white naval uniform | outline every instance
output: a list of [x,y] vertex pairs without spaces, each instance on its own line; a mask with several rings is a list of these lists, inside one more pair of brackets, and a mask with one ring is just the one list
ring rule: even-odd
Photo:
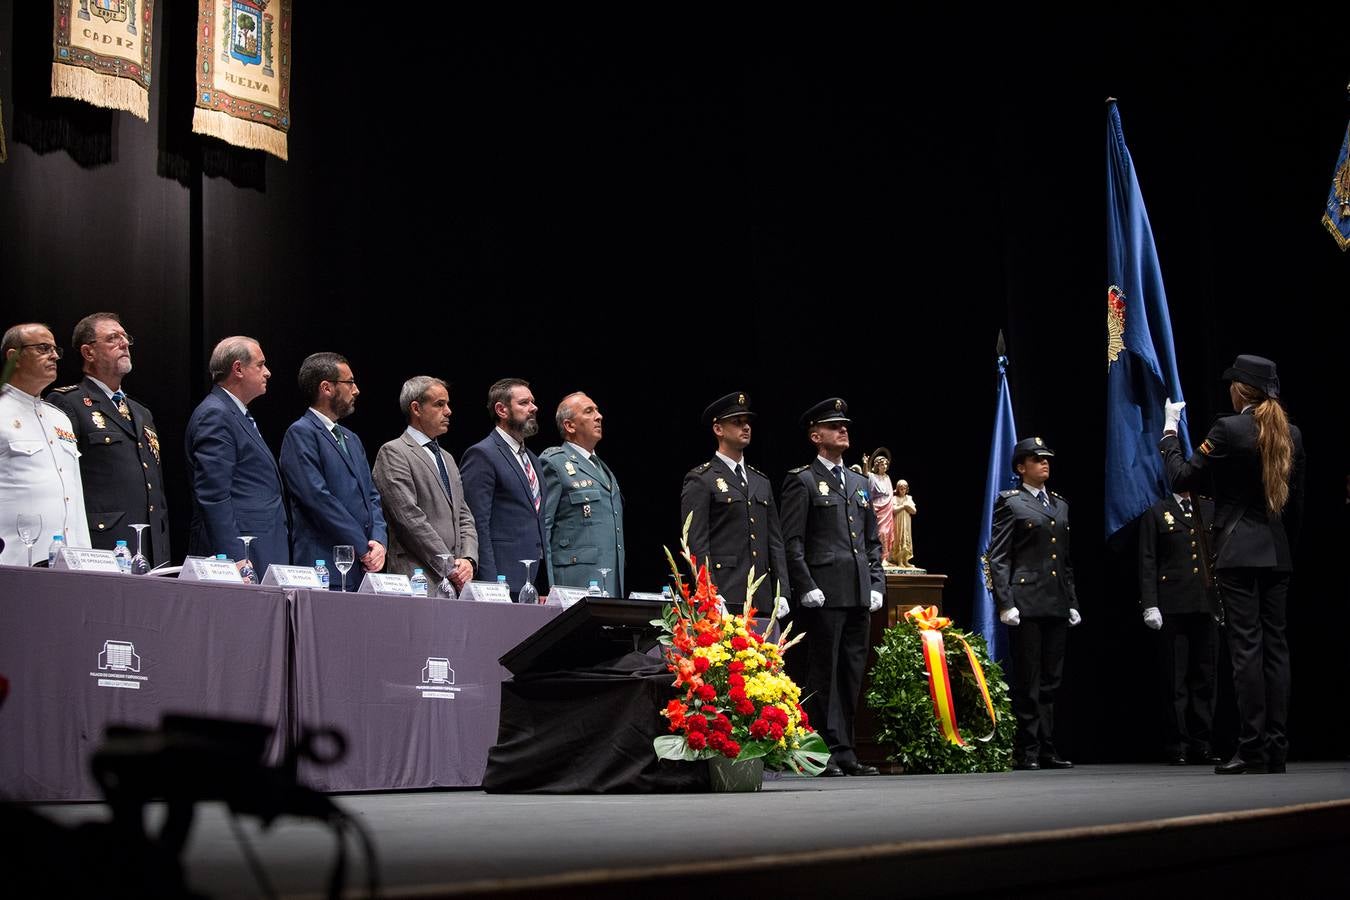
[[25,566],[29,553],[17,534],[16,516],[21,512],[38,513],[42,518],[41,530],[34,546],[34,560],[43,558],[54,534],[63,534],[67,546],[81,548],[91,547],[82,488],[77,441],[70,419],[59,408],[6,384],[0,391],[0,535],[6,544],[0,555],[0,564]]

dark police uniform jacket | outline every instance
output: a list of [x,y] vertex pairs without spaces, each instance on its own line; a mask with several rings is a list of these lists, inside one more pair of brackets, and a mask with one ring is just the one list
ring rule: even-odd
[[817,458],[811,465],[791,470],[783,483],[783,531],[794,599],[798,601],[817,587],[825,596],[824,608],[869,607],[873,590],[884,595],[885,587],[875,515],[871,507],[866,478],[848,469],[844,468],[845,488],[841,488],[834,474]]
[[690,549],[701,562],[707,561],[711,578],[732,611],[738,613],[744,602],[750,568],[754,566],[756,579],[767,574],[753,598],[758,615],[772,615],[776,588],[782,596],[791,597],[791,587],[779,514],[768,477],[752,467],[745,466],[748,489],[743,489],[734,473],[718,456],[690,470],[685,476],[681,494],[681,523],[692,514],[688,540]]
[[994,507],[989,559],[996,600],[1001,612],[1016,607],[1022,616],[1068,618],[1070,609],[1078,609],[1073,574],[1069,559],[1069,513],[1067,500],[1049,491],[1050,509],[1046,509],[1032,493],[1024,488],[1001,491]]
[[1180,504],[1170,494],[1154,504],[1140,519],[1139,540],[1140,602],[1143,610],[1155,607],[1165,614],[1209,613],[1210,607],[1205,587],[1201,555],[1201,533],[1213,519],[1213,502],[1201,497],[1192,500],[1192,517],[1187,519]]
[[1266,509],[1256,422],[1250,410],[1244,413],[1220,417],[1190,459],[1183,459],[1179,439],[1174,435],[1165,435],[1160,443],[1167,475],[1174,491],[1197,490],[1206,486],[1207,476],[1212,476],[1215,509],[1212,531],[1217,569],[1248,567],[1270,568],[1279,571],[1292,571],[1291,545],[1296,545],[1302,512],[1305,457],[1300,429],[1291,425],[1293,456],[1287,505],[1280,516],[1272,518]]
[[86,376],[77,384],[54,389],[46,399],[68,415],[77,434],[86,513],[93,548],[113,550],[118,539],[126,540],[133,553],[136,548],[135,531],[126,526],[133,523],[148,523],[143,536],[143,553],[154,567],[169,560],[169,526],[160,456],[160,440],[150,410],[129,396],[124,399],[131,413],[130,422],[120,414],[117,407],[97,384]]

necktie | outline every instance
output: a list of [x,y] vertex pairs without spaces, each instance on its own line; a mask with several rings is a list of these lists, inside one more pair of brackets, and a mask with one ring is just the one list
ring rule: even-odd
[[519,453],[520,460],[528,481],[535,511],[538,512],[540,508],[540,496],[539,487],[536,474],[523,445]]
[[831,469],[839,483],[841,490],[846,490],[846,486],[844,480],[843,469],[841,465],[836,465]]
[[343,434],[336,424],[332,428],[332,432],[341,450],[345,455],[349,455]]
[[260,433],[256,421],[252,415],[246,411],[245,416],[254,429]]
[[120,415],[129,422],[132,418],[128,405],[125,400],[125,393],[120,389],[112,393],[110,398],[117,408]]
[[736,472],[742,487],[744,489],[748,487],[747,483],[746,474],[742,463],[737,463]]
[[442,483],[446,492],[447,497],[452,497],[452,494],[447,470],[442,457],[439,445],[433,440],[429,440],[423,446],[432,453],[435,459]]
[[1051,508],[1047,493],[1043,490],[1038,493],[1039,500],[1047,511]]
[[1181,505],[1184,515],[1188,518],[1192,517],[1193,507],[1192,509],[1192,504],[1189,498],[1182,498]]

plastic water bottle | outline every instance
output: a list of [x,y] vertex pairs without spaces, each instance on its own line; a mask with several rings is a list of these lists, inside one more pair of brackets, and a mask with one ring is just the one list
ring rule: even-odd
[[670,585],[664,585],[662,589],[662,601],[665,603],[673,603],[674,601],[673,593]]
[[598,580],[591,580],[586,592],[587,596],[591,596],[598,597],[602,596],[602,592],[599,586]]
[[429,588],[428,580],[422,568],[415,568],[410,580],[412,596],[424,597],[428,596]]
[[131,554],[126,540],[117,540],[115,546],[114,553],[118,567],[123,574],[129,574],[131,571]]
[[329,571],[326,566],[326,561],[322,559],[316,559],[314,567],[322,590],[329,590],[330,586],[330,576]]
[[63,535],[53,535],[52,542],[48,549],[48,568],[54,567],[57,556],[60,550],[64,548],[64,544]]

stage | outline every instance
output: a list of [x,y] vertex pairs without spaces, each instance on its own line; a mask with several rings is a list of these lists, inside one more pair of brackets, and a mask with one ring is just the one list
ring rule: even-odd
[[[1275,896],[1304,894],[1341,871],[1350,842],[1350,763],[1293,763],[1285,775],[1217,777],[1206,767],[1082,766],[1070,771],[987,775],[814,779],[772,776],[761,793],[745,795],[507,796],[462,790],[337,795],[336,801],[374,836],[384,896],[668,896],[702,889],[721,897],[771,890],[784,896],[957,896],[994,891],[1000,896],[1124,896],[1159,890],[1168,895],[1234,885]],[[297,820],[282,820],[268,833],[246,820],[243,829],[280,895],[322,896],[334,854],[334,840],[325,827]],[[186,854],[191,886],[211,896],[260,896],[220,806],[200,810]],[[96,803],[34,806],[44,816],[69,826],[107,816],[105,807]],[[362,889],[364,872],[358,860],[348,878],[348,892]]]

